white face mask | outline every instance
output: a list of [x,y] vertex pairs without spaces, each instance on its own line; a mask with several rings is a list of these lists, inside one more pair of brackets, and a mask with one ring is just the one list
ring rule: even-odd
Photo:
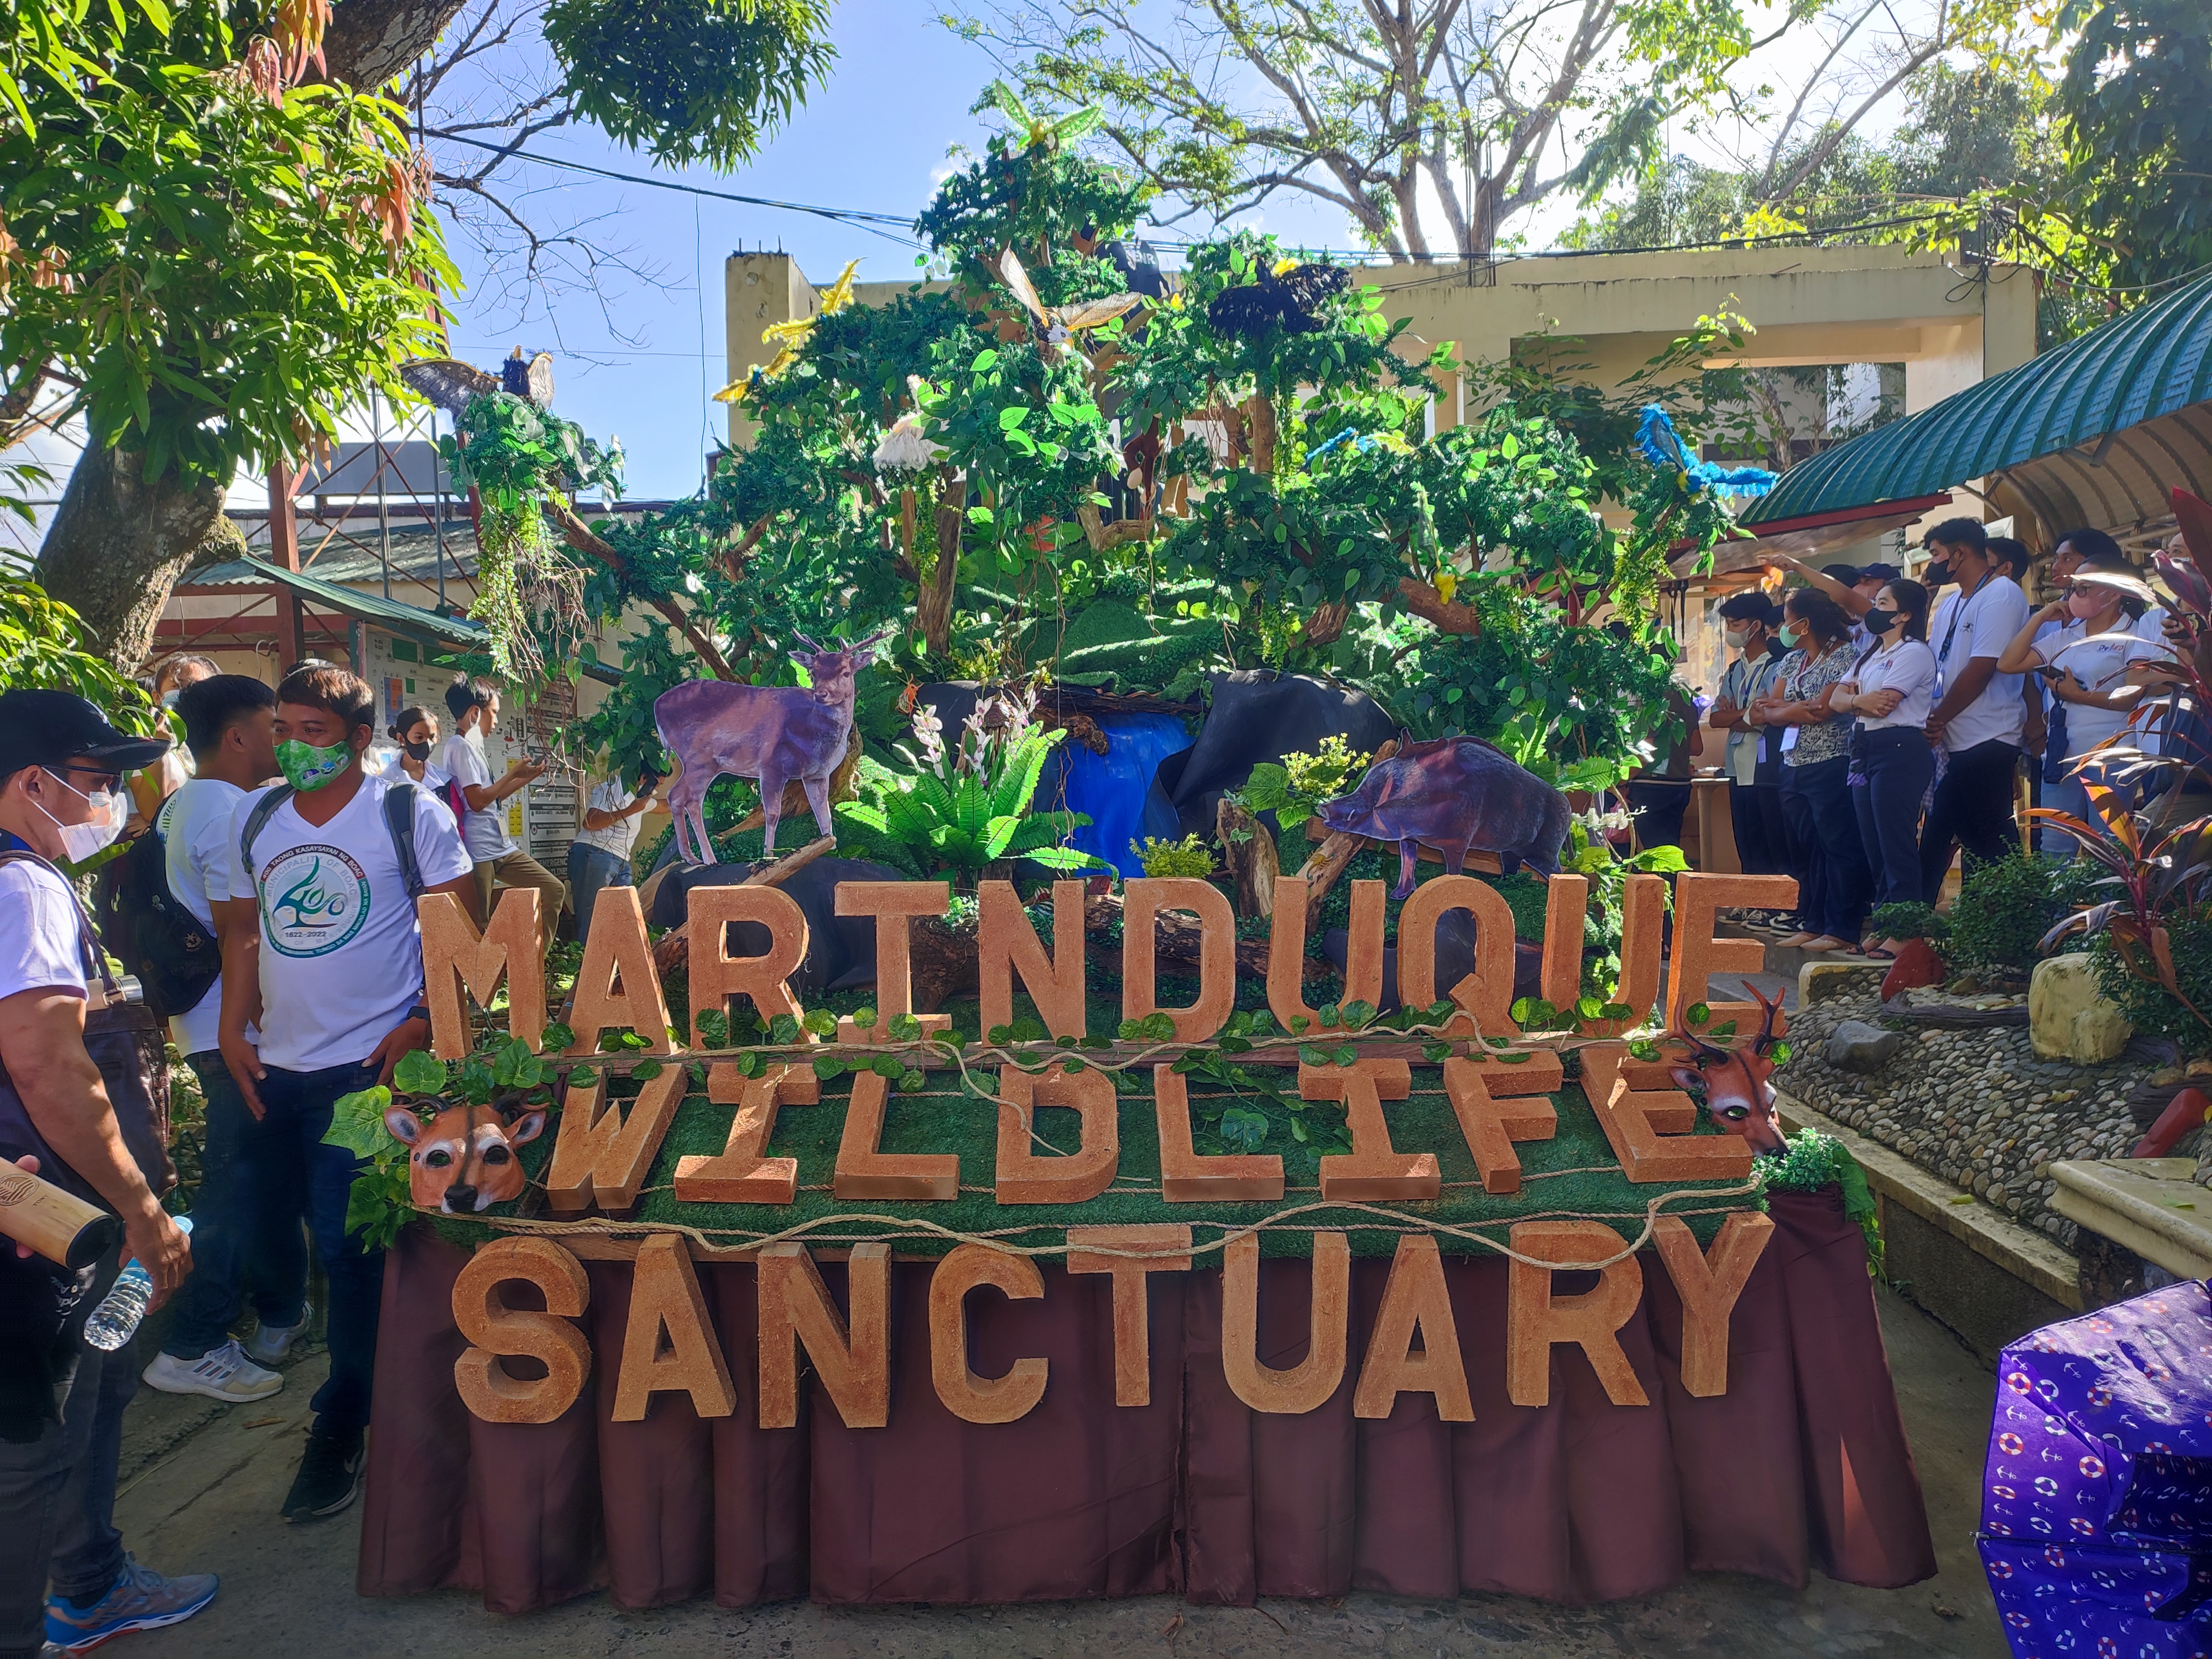
[[1743,649],[1747,643],[1748,635],[1746,629],[1728,629],[1723,632],[1727,646],[1733,649]]
[[88,793],[77,789],[58,773],[47,769],[46,775],[90,803],[93,817],[80,823],[64,823],[40,806],[59,832],[66,860],[72,864],[81,864],[109,846],[119,836],[128,818],[127,799],[118,793],[102,788]]

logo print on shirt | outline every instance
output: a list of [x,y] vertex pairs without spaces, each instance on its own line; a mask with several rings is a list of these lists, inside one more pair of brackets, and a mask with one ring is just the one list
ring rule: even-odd
[[271,860],[259,872],[264,937],[279,955],[304,958],[318,957],[342,947],[358,933],[370,910],[370,887],[366,873],[352,857],[329,844],[292,848]]

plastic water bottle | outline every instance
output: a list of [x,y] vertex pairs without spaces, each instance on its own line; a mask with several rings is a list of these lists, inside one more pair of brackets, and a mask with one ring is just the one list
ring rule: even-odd
[[[131,1340],[147,1310],[152,1291],[151,1277],[135,1257],[127,1263],[105,1298],[88,1316],[83,1331],[86,1342],[94,1348],[106,1352],[118,1349]],[[188,1215],[172,1218],[179,1231],[189,1235],[192,1225]]]

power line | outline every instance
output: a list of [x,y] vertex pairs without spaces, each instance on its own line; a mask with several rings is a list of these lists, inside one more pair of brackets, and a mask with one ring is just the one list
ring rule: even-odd
[[682,182],[626,173],[453,135],[437,137],[434,142],[457,143],[497,155],[610,179],[736,204],[802,213],[855,225],[890,240],[917,246],[922,245],[908,235],[892,235],[878,227],[894,226],[908,230],[912,219],[865,210],[840,209],[720,191]]

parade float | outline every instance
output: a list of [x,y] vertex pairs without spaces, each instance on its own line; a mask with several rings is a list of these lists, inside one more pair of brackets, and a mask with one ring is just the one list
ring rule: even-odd
[[1933,1571],[1932,1549],[1875,1317],[1865,1186],[1833,1141],[1780,1134],[1765,1078],[1789,1054],[1779,1008],[1721,999],[1708,982],[1760,965],[1717,915],[1790,902],[1788,879],[1696,874],[1669,848],[1629,855],[1598,797],[1668,739],[1665,560],[1725,533],[1728,478],[1674,439],[1710,338],[1686,337],[1622,406],[1541,391],[1428,436],[1429,380],[1450,349],[1407,342],[1348,271],[1246,234],[1193,250],[1171,283],[1131,235],[1139,192],[1067,148],[1083,121],[1014,123],[919,222],[943,283],[864,307],[843,279],[732,397],[756,423],[699,502],[586,523],[566,488],[599,455],[547,410],[472,404],[454,468],[504,515],[499,656],[512,672],[562,672],[592,625],[631,617],[621,686],[573,735],[615,769],[675,757],[677,827],[630,887],[603,891],[573,986],[547,981],[532,892],[506,893],[483,931],[442,895],[421,906],[434,1049],[344,1105],[331,1134],[367,1159],[354,1218],[388,1255],[359,1584],[374,1595],[463,1586],[514,1612],[603,1587],[629,1607],[685,1599],[971,1601],[1176,1592],[1195,1600],[1485,1590],[1578,1601],[1647,1594],[1694,1570],[1902,1585]]

